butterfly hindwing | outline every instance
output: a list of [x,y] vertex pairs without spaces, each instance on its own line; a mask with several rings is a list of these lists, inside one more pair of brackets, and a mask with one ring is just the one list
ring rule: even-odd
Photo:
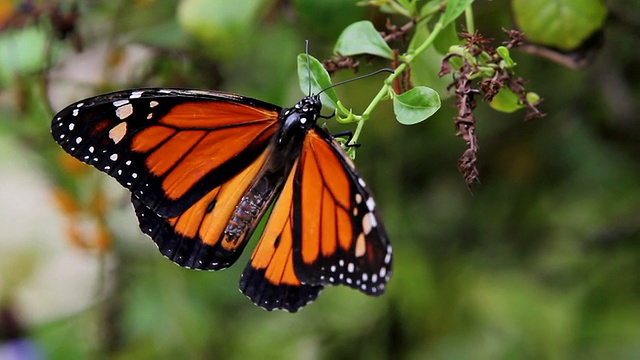
[[256,304],[268,310],[277,309],[283,309],[293,312],[315,299],[323,287],[321,286],[301,284],[294,270],[293,263],[293,234],[292,229],[293,185],[295,169],[299,166],[297,162],[293,166],[274,205],[262,235],[240,280],[240,290]]
[[207,270],[218,270],[230,266],[237,260],[253,232],[253,228],[240,231],[235,231],[236,222],[233,217],[237,215],[237,208],[242,198],[247,192],[268,157],[269,147],[255,161],[229,181],[213,189],[180,215],[170,218],[165,218],[156,214],[137,198],[132,195],[132,200],[141,230],[155,242],[163,255],[183,267]]
[[275,105],[233,94],[211,91],[168,89],[136,89],[112,93],[91,98],[70,105],[55,116],[51,128],[53,137],[68,153],[110,175],[127,188],[147,207],[162,217],[173,217],[181,214],[212,189],[228,181],[252,163],[265,149],[278,127],[278,117],[281,109]]
[[382,293],[391,274],[392,258],[392,251],[385,228],[380,218],[375,202],[362,178],[358,175],[352,162],[337,142],[321,128],[315,127],[306,134],[294,182],[293,237],[298,240],[293,244],[294,266],[297,275],[301,282],[309,284],[336,285],[344,285],[357,289],[370,295],[378,295]]

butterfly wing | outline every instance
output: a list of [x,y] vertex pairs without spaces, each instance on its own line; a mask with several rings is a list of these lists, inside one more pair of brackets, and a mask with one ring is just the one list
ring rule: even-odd
[[315,299],[323,288],[323,285],[313,285],[302,284],[294,269],[293,262],[293,201],[294,175],[300,163],[296,161],[286,180],[283,188],[276,201],[259,242],[254,250],[250,261],[243,272],[240,282],[240,290],[256,304],[268,310],[281,309],[293,312]]
[[392,258],[392,249],[385,229],[374,201],[364,181],[356,171],[352,161],[333,138],[323,130],[316,126],[307,133],[300,157],[300,164],[296,170],[293,192],[292,230],[295,241],[293,245],[293,262],[296,273],[302,284],[345,285],[359,290],[370,295],[381,295],[391,274]]
[[281,108],[275,105],[233,94],[209,91],[170,89],[137,89],[111,93],[87,99],[69,106],[55,116],[51,128],[53,137],[68,153],[110,175],[131,191],[137,200],[157,215],[167,218],[175,217],[183,213],[213,189],[227,182],[255,162],[265,150],[278,127],[278,118]]
[[386,231],[364,181],[356,172],[352,162],[332,137],[318,127],[314,127],[306,135],[299,158],[289,173],[281,193],[274,206],[262,236],[241,278],[240,289],[256,304],[268,310],[281,309],[293,312],[315,299],[325,285],[346,285],[372,295],[381,295],[391,274],[392,252]]
[[170,218],[165,218],[156,214],[139,199],[132,195],[132,202],[142,231],[154,240],[162,254],[179,265],[188,268],[211,270],[217,270],[225,268],[233,264],[240,255],[253,231],[253,226],[241,231],[233,231],[233,217],[239,204],[267,159],[268,147],[259,158],[229,181],[213,189],[180,215]]

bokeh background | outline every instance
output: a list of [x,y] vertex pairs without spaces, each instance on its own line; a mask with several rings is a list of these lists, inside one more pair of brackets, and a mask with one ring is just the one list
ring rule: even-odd
[[[309,38],[311,55],[326,60],[338,35],[349,23],[369,18],[382,30],[388,15],[350,0],[259,1],[131,0],[66,2],[4,1],[0,2],[0,238],[0,356],[17,350],[24,359],[139,359],[150,358],[217,359],[569,359],[640,359],[640,62],[640,5],[635,1],[607,0],[609,15],[594,46],[587,46],[591,61],[578,70],[519,50],[512,51],[519,75],[529,80],[525,86],[543,97],[544,118],[525,122],[523,112],[503,114],[480,102],[476,114],[480,145],[479,162],[482,184],[469,191],[455,165],[466,144],[453,131],[454,104],[437,77],[441,55],[432,50],[413,69],[423,84],[442,91],[443,108],[426,122],[409,127],[396,123],[389,102],[381,104],[365,127],[356,163],[375,194],[394,247],[395,271],[385,295],[375,299],[345,288],[330,288],[299,313],[267,312],[251,304],[236,288],[248,251],[233,268],[213,274],[182,269],[162,257],[149,239],[139,233],[126,191],[106,176],[65,156],[48,135],[51,115],[73,101],[107,91],[142,86],[172,86],[228,90],[290,107],[302,96],[296,79],[296,56]],[[510,1],[478,1],[474,5],[475,26],[483,35],[506,41],[501,28],[514,28]],[[382,75],[337,88],[342,101],[357,112],[363,110],[381,86]],[[361,59],[361,74],[390,64],[374,59]],[[351,71],[337,73],[337,81],[355,76]],[[329,121],[332,132],[350,128]]]

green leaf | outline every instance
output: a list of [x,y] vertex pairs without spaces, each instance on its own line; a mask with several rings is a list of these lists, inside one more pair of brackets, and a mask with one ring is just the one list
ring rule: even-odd
[[336,43],[334,50],[335,52],[345,56],[350,56],[364,54],[368,54],[390,59],[394,58],[391,49],[370,21],[361,21],[352,24],[343,30]]
[[456,31],[456,27],[454,21],[440,31],[438,35],[434,41],[433,45],[436,50],[441,54],[446,54],[449,52],[449,48],[453,45],[461,44],[461,42]]
[[441,104],[440,98],[437,92],[429,87],[419,86],[399,95],[395,95],[393,99],[393,105],[396,118],[401,124],[408,125],[416,124],[425,120],[431,116],[440,108]]
[[503,87],[493,98],[489,104],[492,108],[498,111],[507,113],[511,113],[516,111],[524,107],[524,106],[518,99],[517,95],[507,87]]
[[443,28],[445,27],[456,19],[463,13],[467,6],[470,6],[474,0],[448,0],[445,11],[441,19]]
[[512,68],[516,65],[515,61],[511,58],[509,49],[507,47],[503,46],[499,46],[496,50],[498,54],[505,61],[507,69],[508,68]]
[[420,12],[420,16],[423,17],[429,16],[438,13],[438,15],[441,11],[441,5],[442,1],[440,0],[430,0],[421,7]]
[[604,1],[600,0],[512,0],[512,7],[515,19],[520,29],[528,40],[535,43],[555,47],[567,51],[577,48],[590,36],[602,27],[607,15],[607,9]]
[[527,92],[525,96],[528,102],[532,104],[535,104],[539,102],[541,98],[540,97],[537,93],[533,92]]
[[[307,62],[307,54],[300,54],[297,58],[297,69],[300,87],[303,93],[311,95],[316,94],[332,85],[332,83],[329,75],[322,65],[322,63],[310,55],[308,57],[309,62]],[[334,109],[337,107],[338,98],[334,88],[332,88],[325,91],[320,95],[323,106],[327,108]]]

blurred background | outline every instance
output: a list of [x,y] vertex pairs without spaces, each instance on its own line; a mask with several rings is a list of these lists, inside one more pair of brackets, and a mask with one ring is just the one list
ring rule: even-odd
[[[208,273],[182,269],[161,256],[152,242],[139,231],[126,192],[114,180],[66,156],[49,135],[51,116],[71,102],[107,91],[144,86],[204,88],[230,91],[291,107],[302,95],[296,82],[296,55],[304,50],[304,39],[310,39],[310,53],[318,59],[330,58],[337,37],[348,24],[368,18],[382,31],[388,18],[398,26],[408,20],[345,0],[235,1],[174,0],[54,1],[0,1],[0,359],[142,359],[146,358],[225,359],[261,358],[266,359],[640,359],[640,71],[640,5],[635,1],[607,0],[608,18],[589,40],[550,59],[519,50],[512,51],[518,74],[527,80],[526,87],[543,97],[544,118],[524,122],[524,112],[499,113],[478,99],[477,129],[480,146],[478,165],[482,183],[469,192],[456,166],[465,145],[453,129],[454,101],[444,89],[448,80],[437,78],[442,54],[430,50],[413,67],[414,84],[434,87],[443,97],[443,107],[429,121],[409,127],[395,121],[389,101],[378,107],[364,129],[356,164],[374,193],[394,247],[394,273],[386,293],[377,299],[346,288],[327,288],[317,300],[297,313],[267,312],[251,304],[236,288],[249,251],[226,272]],[[501,28],[514,28],[513,9],[521,1],[477,1],[474,5],[475,26],[484,36],[507,41]],[[342,102],[361,113],[381,87],[381,75],[337,88]],[[362,57],[359,74],[390,65],[388,61]],[[352,70],[337,72],[334,82],[355,76]],[[328,121],[332,132],[353,128]],[[573,6],[577,1],[563,0],[561,6]]]

